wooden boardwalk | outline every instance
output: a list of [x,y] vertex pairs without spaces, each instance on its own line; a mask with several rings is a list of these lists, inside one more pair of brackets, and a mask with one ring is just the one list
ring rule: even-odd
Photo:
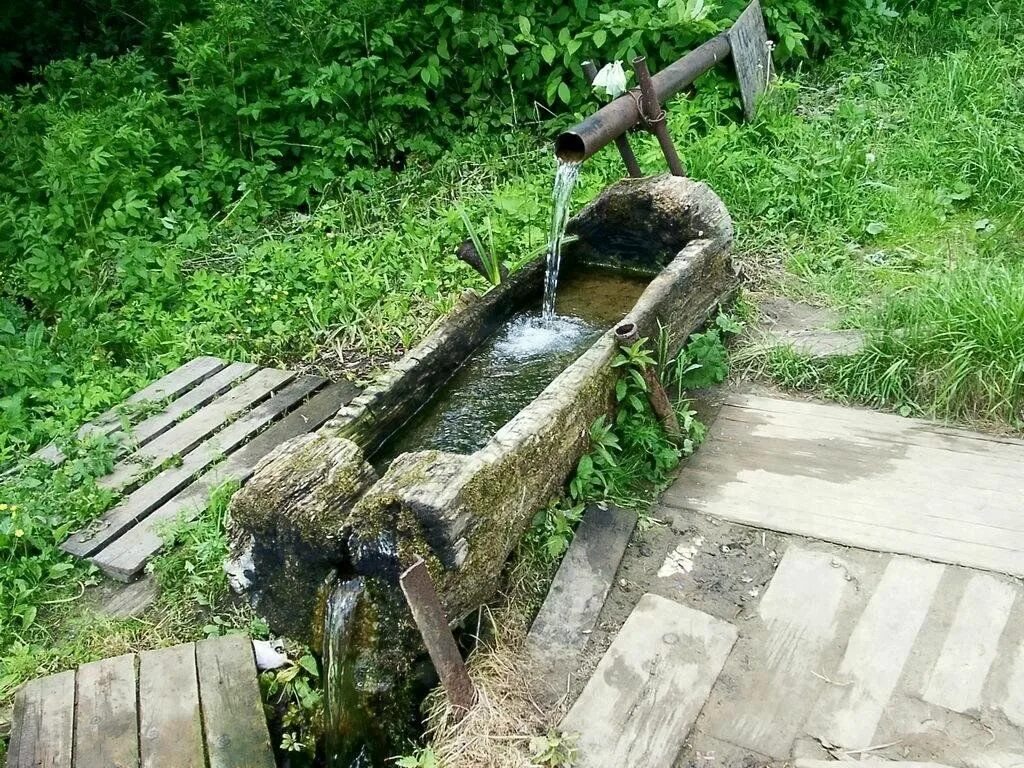
[[[99,479],[97,484],[121,495],[116,504],[98,520],[69,536],[61,548],[75,556],[92,559],[107,575],[126,582],[140,575],[149,559],[161,548],[160,527],[179,517],[195,517],[205,506],[213,489],[228,481],[245,482],[261,459],[284,441],[319,427],[357,392],[347,383],[330,384],[325,378],[206,357],[195,359],[130,397],[123,407],[109,411],[79,430],[79,438],[105,434],[119,441],[118,460],[111,473]],[[65,458],[58,446],[50,445],[35,453],[36,458],[59,465]],[[149,414],[132,420],[133,415],[148,410]]]
[[662,500],[664,504],[749,525],[880,551],[893,552],[1024,577],[1024,441],[991,436],[871,411],[776,398],[737,395],[726,401],[709,434],[709,438]]
[[275,762],[259,690],[251,640],[242,636],[228,636],[104,660],[27,683],[17,694],[6,768],[228,768],[274,768]]

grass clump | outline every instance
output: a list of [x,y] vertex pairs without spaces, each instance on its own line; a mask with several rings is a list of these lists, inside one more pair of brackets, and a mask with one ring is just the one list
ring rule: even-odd
[[929,275],[919,286],[890,296],[879,315],[879,325],[863,353],[835,367],[835,387],[847,396],[868,404],[901,408],[952,420],[1001,422],[1020,427],[1024,418],[1021,408],[1024,403],[1024,264],[969,262],[945,273]]

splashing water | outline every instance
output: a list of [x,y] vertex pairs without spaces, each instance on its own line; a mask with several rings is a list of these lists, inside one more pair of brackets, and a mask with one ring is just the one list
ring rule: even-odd
[[562,241],[568,220],[569,204],[573,190],[579,175],[580,164],[559,160],[554,181],[552,198],[553,204],[552,217],[547,252],[546,274],[542,313],[543,320],[552,320],[555,316],[555,301],[561,258]]
[[362,763],[362,755],[347,754],[351,749],[352,738],[359,735],[360,722],[353,722],[353,681],[346,667],[351,652],[350,643],[353,632],[354,616],[364,589],[364,584],[361,578],[338,581],[332,588],[324,610],[323,659],[323,686],[325,693],[325,740],[327,764],[330,768],[348,768]]

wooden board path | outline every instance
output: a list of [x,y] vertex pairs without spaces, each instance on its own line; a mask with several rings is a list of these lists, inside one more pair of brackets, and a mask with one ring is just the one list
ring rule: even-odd
[[[149,406],[151,412],[132,423],[133,408],[112,409],[78,431],[80,437],[101,433],[120,441],[119,460],[111,472],[96,483],[122,495],[101,518],[69,536],[61,546],[68,553],[93,560],[106,574],[125,582],[138,577],[162,544],[160,528],[179,517],[193,519],[203,510],[212,491],[225,482],[245,482],[261,458],[287,440],[320,427],[356,394],[356,388],[346,383],[331,384],[324,378],[208,357],[191,361],[128,399],[127,406]],[[53,444],[35,454],[35,458],[59,464],[64,454]]]
[[27,683],[17,694],[7,768],[272,768],[275,762],[263,709],[252,646],[248,637],[228,636],[107,659]]
[[664,497],[663,504],[741,523],[879,551],[893,552],[1024,577],[1024,441],[949,428],[919,420],[831,405],[753,396],[733,396],[726,401],[710,432],[709,438]]
[[653,594],[643,595],[561,725],[565,732],[578,734],[578,768],[621,768],[633,766],[648,768],[668,768],[673,765],[738,636],[733,625]]

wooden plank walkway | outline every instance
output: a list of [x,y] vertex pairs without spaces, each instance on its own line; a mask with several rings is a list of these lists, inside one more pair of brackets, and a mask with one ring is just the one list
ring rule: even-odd
[[796,745],[807,742],[826,745],[853,758],[870,747],[871,756],[948,763],[1007,768],[1024,764],[1024,714],[1016,707],[1021,695],[1010,670],[1024,657],[1024,590],[1019,583],[987,573],[900,556],[814,544],[790,544],[754,615],[740,623],[741,635],[708,702],[700,728],[720,741],[778,761],[800,758]]
[[31,681],[18,691],[6,768],[244,768],[274,768],[275,762],[263,709],[251,640],[242,636],[228,636],[94,662],[69,671]]
[[663,504],[746,524],[861,547],[1024,576],[1024,441],[986,435],[887,414],[808,402],[751,396],[733,396],[725,403],[710,432],[709,438],[664,497]]
[[560,727],[566,732],[578,734],[578,768],[622,768],[629,767],[668,768],[673,765],[738,635],[733,625],[651,593],[641,598]]
[[[120,443],[120,461],[97,484],[122,494],[115,504],[99,519],[69,536],[61,546],[68,553],[94,561],[106,574],[125,582],[140,576],[150,558],[162,547],[159,527],[181,516],[191,520],[203,510],[212,491],[225,482],[247,480],[260,460],[285,440],[320,427],[357,393],[355,386],[287,371],[207,357],[195,359],[128,399],[128,406],[164,404],[162,408],[132,424],[133,408],[113,409],[79,430],[79,436],[101,433],[116,437]],[[59,465],[64,454],[53,445],[39,451],[34,457]]]

